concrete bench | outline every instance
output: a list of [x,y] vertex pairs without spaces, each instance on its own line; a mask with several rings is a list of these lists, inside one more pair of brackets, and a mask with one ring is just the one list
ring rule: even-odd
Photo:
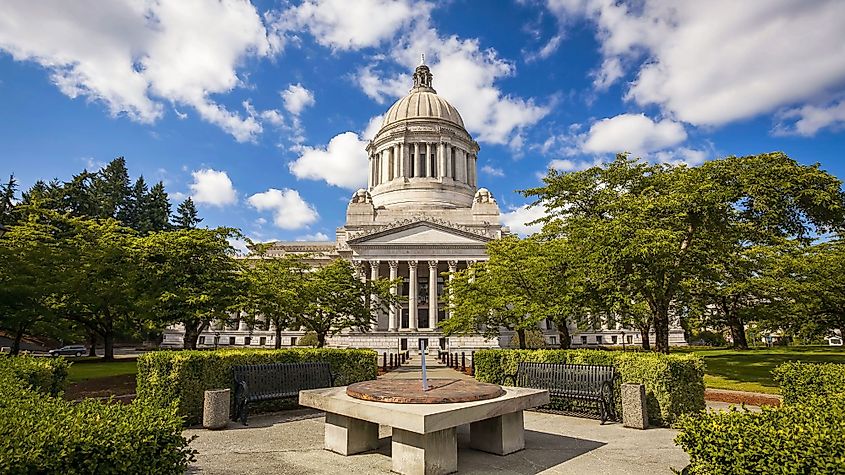
[[348,396],[344,387],[300,391],[299,404],[326,412],[325,435],[325,449],[344,455],[349,455],[377,449],[379,423],[392,427],[392,471],[403,474],[445,474],[457,471],[457,427],[470,423],[471,448],[504,456],[524,448],[523,410],[550,403],[548,391],[539,389],[504,387],[505,394],[497,398],[463,403],[425,404],[396,404],[362,400]]

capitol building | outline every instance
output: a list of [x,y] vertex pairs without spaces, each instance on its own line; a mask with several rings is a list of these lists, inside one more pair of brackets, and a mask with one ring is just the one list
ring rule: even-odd
[[[335,242],[276,242],[269,249],[266,256],[307,255],[315,266],[339,257],[351,261],[362,278],[402,279],[392,291],[402,297],[402,303],[380,315],[369,331],[348,330],[328,339],[327,346],[338,347],[371,348],[379,352],[392,352],[424,346],[452,351],[471,351],[475,349],[510,346],[513,334],[505,330],[498,338],[486,339],[482,336],[444,336],[438,329],[438,323],[449,316],[448,304],[443,301],[444,280],[449,274],[486,259],[485,244],[510,232],[501,224],[499,207],[491,192],[478,186],[477,164],[479,145],[466,130],[460,113],[433,89],[431,70],[424,63],[414,70],[412,90],[388,109],[379,130],[367,146],[369,171],[367,188],[356,191],[348,204],[345,224],[337,229]],[[251,326],[243,322],[213,325],[199,336],[198,348],[227,346],[274,347],[275,330],[268,324]],[[640,345],[638,331],[615,325],[586,331],[570,328],[573,347]],[[549,321],[539,325],[548,346],[558,347],[559,333]],[[165,330],[163,346],[182,347],[182,333],[177,326]],[[281,347],[295,346],[305,332],[285,329],[282,333]],[[671,344],[683,343],[683,333],[679,327],[670,332]]]

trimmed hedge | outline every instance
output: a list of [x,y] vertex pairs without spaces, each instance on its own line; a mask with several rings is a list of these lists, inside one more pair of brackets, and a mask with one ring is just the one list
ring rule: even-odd
[[0,357],[0,375],[9,376],[20,382],[15,385],[20,385],[21,389],[28,388],[34,391],[53,396],[57,396],[63,392],[68,372],[69,365],[64,358],[36,358],[28,356],[20,356],[10,357]]
[[66,375],[67,364],[61,359],[53,360],[16,357],[0,362],[0,443],[0,473],[9,474],[58,473],[67,475],[95,473],[100,474],[183,474],[193,458],[193,451],[188,448],[188,441],[182,435],[181,418],[177,416],[175,407],[163,409],[138,403],[126,405],[88,400],[76,403],[49,396],[44,392],[56,392],[57,385]]
[[845,393],[845,364],[829,363],[818,364],[814,363],[788,362],[776,367],[772,372],[774,379],[780,386],[784,404],[792,404],[799,403],[817,396],[826,396]]
[[344,385],[360,381],[375,379],[377,375],[377,353],[371,350],[353,349],[303,349],[264,350],[254,349],[229,349],[213,351],[163,351],[148,353],[138,358],[137,388],[137,399],[161,407],[167,407],[172,404],[177,405],[179,415],[185,418],[185,424],[195,424],[201,421],[204,391],[213,389],[230,388],[234,391],[232,367],[237,365],[282,362],[328,362],[334,374],[338,374],[337,385]]
[[479,350],[475,354],[475,378],[480,381],[501,384],[505,375],[515,373],[520,362],[535,362],[612,365],[620,372],[622,383],[640,383],[646,386],[647,405],[650,424],[659,426],[672,424],[683,414],[701,411],[705,408],[704,399],[704,363],[700,357],[692,354],[674,355],[646,352],[628,352],[589,350],[495,350]]
[[736,474],[845,474],[845,396],[835,396],[826,398],[814,397],[803,402],[776,408],[763,406],[760,414],[745,410],[717,411],[682,417],[678,425],[681,431],[674,441],[690,455],[690,464],[684,473],[708,474]]

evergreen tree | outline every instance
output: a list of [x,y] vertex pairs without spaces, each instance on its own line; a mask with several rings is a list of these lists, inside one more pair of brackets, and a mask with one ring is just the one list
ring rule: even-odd
[[124,157],[118,157],[113,160],[98,173],[93,185],[93,190],[99,206],[99,217],[106,218],[115,218],[124,223],[130,222],[127,215],[127,204],[130,200],[131,189],[129,176]]
[[74,175],[70,181],[63,184],[56,184],[55,192],[59,197],[60,203],[58,208],[49,207],[57,210],[70,213],[71,215],[79,217],[97,217],[100,212],[100,206],[97,198],[94,193],[94,186],[97,179],[97,174],[83,170],[80,174]]
[[151,188],[143,209],[142,207],[145,222],[149,227],[146,231],[162,231],[170,229],[171,204],[162,182],[159,182]]
[[17,184],[14,175],[10,175],[8,182],[4,185],[0,186],[0,224],[11,222],[12,218],[11,214],[15,204],[15,196],[17,189]]
[[195,205],[192,199],[189,197],[178,206],[176,215],[174,218],[174,225],[179,229],[194,229],[203,219],[198,217],[198,213]]
[[133,185],[130,197],[127,203],[124,215],[126,220],[123,224],[143,234],[149,231],[151,227],[146,215],[146,211],[149,203],[149,190],[143,176],[140,176]]

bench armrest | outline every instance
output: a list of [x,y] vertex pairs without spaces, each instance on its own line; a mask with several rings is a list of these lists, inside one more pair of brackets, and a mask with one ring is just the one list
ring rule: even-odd
[[235,400],[237,401],[245,396],[248,391],[248,385],[246,381],[237,381],[235,389]]
[[[502,378],[502,385],[511,386],[515,386],[516,382],[516,374],[505,374]],[[507,383],[510,378],[511,384],[507,384]]]
[[330,371],[329,374],[330,376],[331,386],[334,386],[333,387],[337,385],[337,379],[342,375],[339,373],[336,374]]

